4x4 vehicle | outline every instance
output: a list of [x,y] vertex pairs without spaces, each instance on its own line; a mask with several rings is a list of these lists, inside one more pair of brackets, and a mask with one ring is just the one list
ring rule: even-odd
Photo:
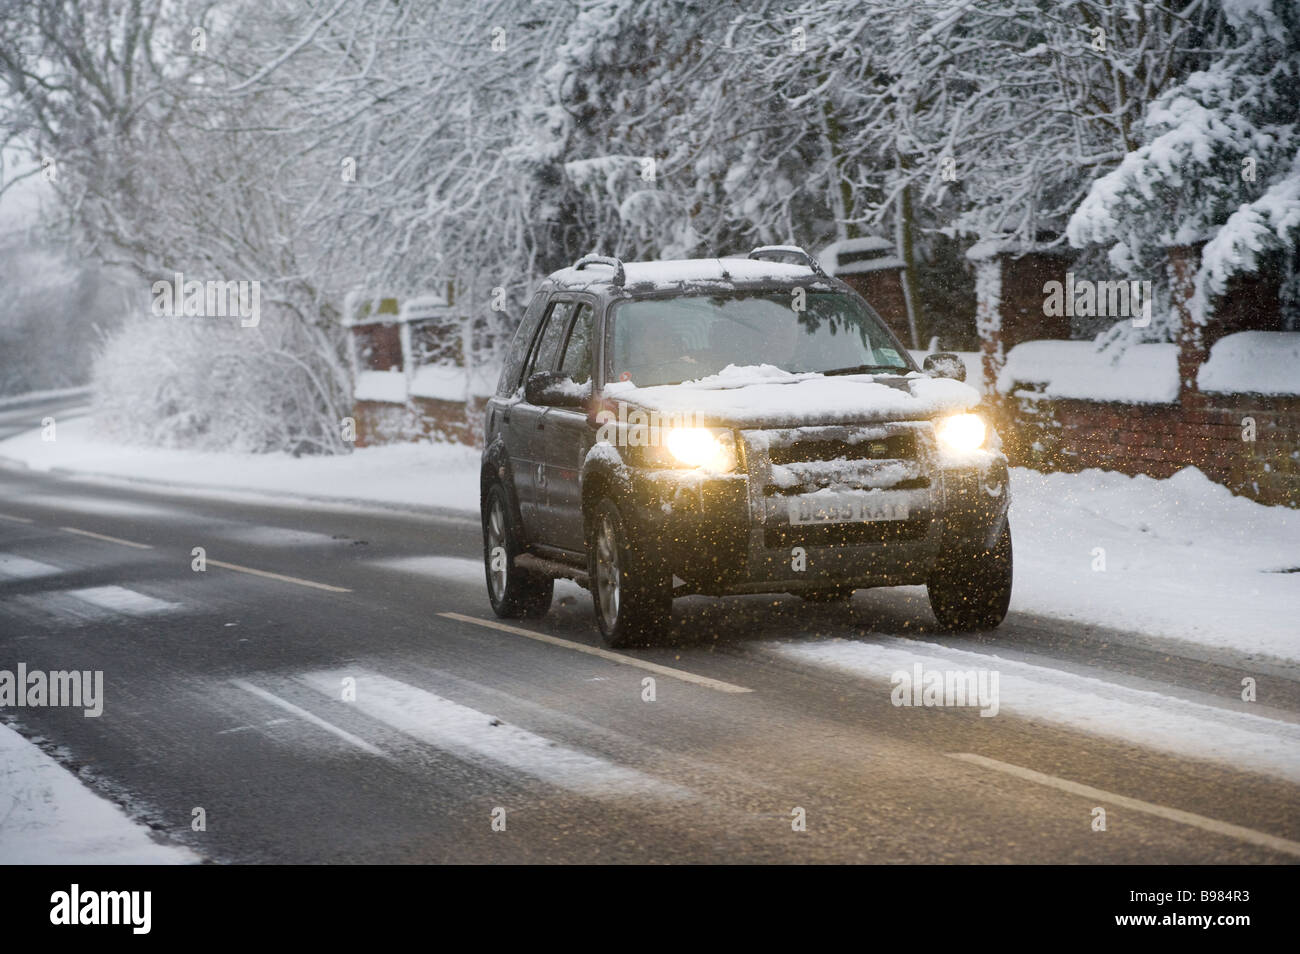
[[527,308],[511,347],[496,394],[488,401],[481,478],[481,504],[487,585],[493,610],[500,617],[537,617],[549,610],[555,578],[572,578],[591,591],[601,633],[610,646],[648,640],[665,627],[675,596],[788,592],[812,601],[847,600],[855,588],[925,583],[939,623],[955,629],[992,629],[1005,617],[1012,583],[1007,464],[992,430],[971,409],[979,400],[957,355],[933,354],[919,367],[867,301],[795,246],[768,246],[739,258],[628,263],[593,255],[550,275]]

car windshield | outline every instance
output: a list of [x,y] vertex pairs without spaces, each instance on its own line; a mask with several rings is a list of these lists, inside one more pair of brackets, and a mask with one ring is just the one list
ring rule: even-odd
[[861,298],[838,292],[806,292],[801,311],[791,289],[754,294],[732,295],[695,294],[621,303],[615,308],[607,371],[609,381],[629,381],[640,387],[679,383],[715,374],[730,366],[772,365],[789,372],[912,371],[906,357],[900,353],[879,316]]

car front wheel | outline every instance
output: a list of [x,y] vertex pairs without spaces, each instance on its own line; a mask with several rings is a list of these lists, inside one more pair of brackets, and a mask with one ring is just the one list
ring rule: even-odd
[[671,616],[671,579],[642,548],[629,541],[625,524],[617,507],[609,498],[597,501],[591,513],[589,568],[591,593],[600,631],[607,646],[618,647],[652,641],[666,629]]
[[1008,522],[1004,527],[992,549],[971,550],[959,548],[942,560],[932,573],[927,585],[930,603],[937,619],[944,628],[961,631],[995,629],[1006,617],[1012,588],[1013,564],[1011,532]]

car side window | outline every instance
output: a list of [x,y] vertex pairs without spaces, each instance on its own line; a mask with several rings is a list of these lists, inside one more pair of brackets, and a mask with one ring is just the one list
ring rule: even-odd
[[562,302],[552,304],[547,315],[524,378],[525,382],[533,374],[554,370],[559,353],[575,307],[574,302]]
[[498,386],[497,394],[501,397],[508,397],[522,384],[521,375],[545,307],[548,295],[544,292],[538,292],[530,303],[519,325],[512,343]]
[[583,304],[579,306],[569,334],[560,368],[561,372],[572,379],[575,383],[582,384],[590,381],[592,369],[592,338],[593,310],[590,304]]

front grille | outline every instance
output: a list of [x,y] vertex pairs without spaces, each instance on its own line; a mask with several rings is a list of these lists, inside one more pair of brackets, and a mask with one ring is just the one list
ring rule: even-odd
[[817,439],[797,440],[771,447],[768,454],[771,463],[777,465],[814,461],[851,460],[913,460],[917,456],[914,435],[905,433],[857,441],[838,439]]
[[[804,482],[788,487],[779,487],[771,484],[762,488],[763,495],[768,497],[779,496],[793,496],[833,486],[837,482],[832,476],[812,477]],[[930,487],[930,479],[925,477],[907,478],[890,484],[884,489],[897,490],[922,490]]]
[[820,547],[863,545],[922,539],[930,528],[930,519],[926,517],[903,520],[811,525],[785,525],[766,528],[764,532],[764,547],[768,549],[787,549],[795,546]]

